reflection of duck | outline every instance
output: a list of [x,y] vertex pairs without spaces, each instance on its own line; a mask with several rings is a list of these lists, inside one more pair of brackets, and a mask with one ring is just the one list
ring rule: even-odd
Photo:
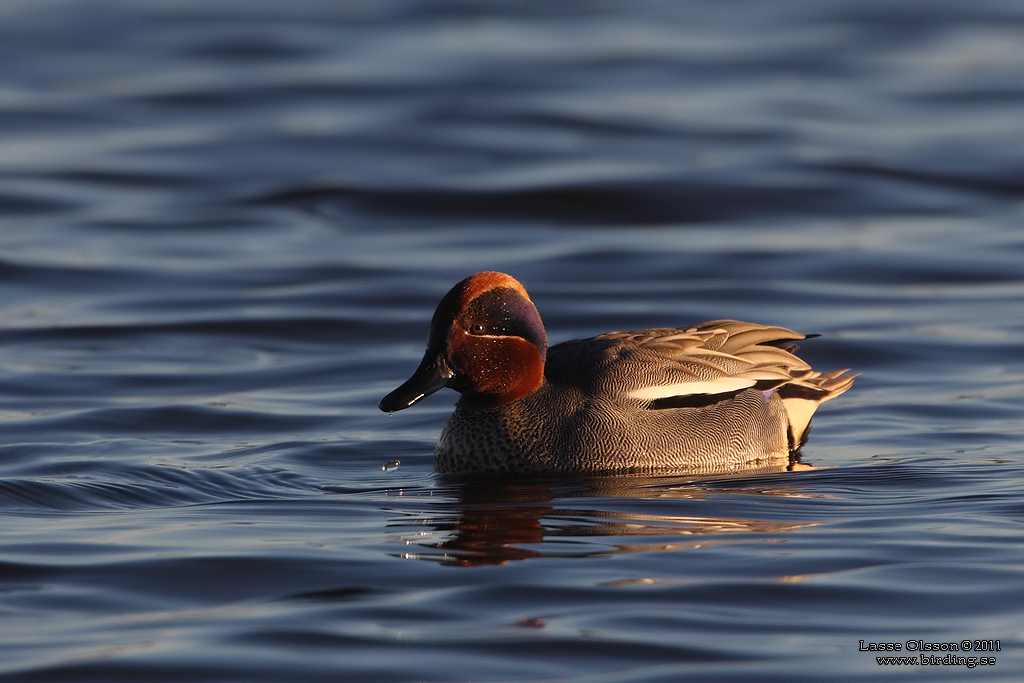
[[706,472],[735,471],[782,459],[804,444],[816,405],[848,390],[854,379],[843,372],[817,373],[795,355],[791,341],[807,338],[787,329],[722,319],[686,329],[667,328],[615,333],[563,343],[548,349],[542,320],[521,283],[506,274],[485,271],[461,281],[442,299],[433,317],[425,356],[411,379],[380,401],[382,411],[403,410],[446,385],[463,394],[436,447],[435,466],[441,472],[559,473],[676,470]]
[[[813,524],[715,517],[625,512],[592,500],[578,505],[554,503],[573,498],[702,499],[715,492],[746,493],[757,495],[791,495],[784,489],[766,489],[763,481],[756,488],[730,485],[727,481],[700,484],[674,479],[628,476],[616,476],[569,482],[522,481],[504,482],[467,481],[451,484],[457,499],[454,516],[446,519],[433,514],[418,522],[447,537],[441,542],[432,542],[417,534],[414,538],[421,551],[403,554],[406,558],[424,559],[457,566],[484,566],[542,557],[573,557],[688,549],[729,542],[728,535],[743,533],[784,533]],[[410,519],[402,519],[401,526],[409,526]]]

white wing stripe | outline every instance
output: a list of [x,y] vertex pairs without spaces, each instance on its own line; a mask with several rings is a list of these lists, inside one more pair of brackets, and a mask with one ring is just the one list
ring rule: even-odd
[[651,400],[673,397],[700,394],[717,394],[737,391],[755,385],[755,379],[734,377],[722,377],[711,381],[698,381],[640,388],[630,392],[629,396],[640,399]]

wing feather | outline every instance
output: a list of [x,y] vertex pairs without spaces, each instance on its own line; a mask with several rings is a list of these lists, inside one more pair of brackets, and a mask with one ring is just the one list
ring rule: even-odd
[[603,337],[631,342],[630,362],[651,366],[652,371],[638,373],[645,381],[628,392],[631,397],[652,401],[697,395],[732,395],[749,387],[771,388],[793,380],[811,368],[788,350],[767,343],[804,339],[804,335],[782,328],[721,319],[686,329],[663,328],[623,333],[612,333]]

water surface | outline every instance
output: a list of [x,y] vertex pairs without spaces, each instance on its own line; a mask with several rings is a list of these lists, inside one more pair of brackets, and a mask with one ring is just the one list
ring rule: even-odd
[[[1024,670],[1024,125],[1024,10],[1015,2],[667,2],[597,3],[105,1],[4,2],[0,12],[0,672],[3,681],[706,681],[1019,680]],[[820,370],[851,367],[862,374],[851,391],[821,408],[798,470],[727,477],[624,477],[474,484],[434,476],[431,451],[456,395],[442,391],[411,410],[385,417],[375,406],[418,362],[434,305],[455,281],[485,268],[509,271],[528,287],[554,342],[603,332],[737,317],[824,335],[800,351]],[[858,643],[999,639],[999,648],[994,666],[882,665]]]

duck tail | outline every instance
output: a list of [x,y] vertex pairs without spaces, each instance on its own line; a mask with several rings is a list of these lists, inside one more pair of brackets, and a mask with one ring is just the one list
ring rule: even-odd
[[806,443],[810,430],[811,418],[819,405],[842,394],[852,386],[857,374],[847,375],[849,368],[827,373],[809,371],[790,382],[779,386],[778,393],[789,418],[789,442],[791,451],[797,451]]

